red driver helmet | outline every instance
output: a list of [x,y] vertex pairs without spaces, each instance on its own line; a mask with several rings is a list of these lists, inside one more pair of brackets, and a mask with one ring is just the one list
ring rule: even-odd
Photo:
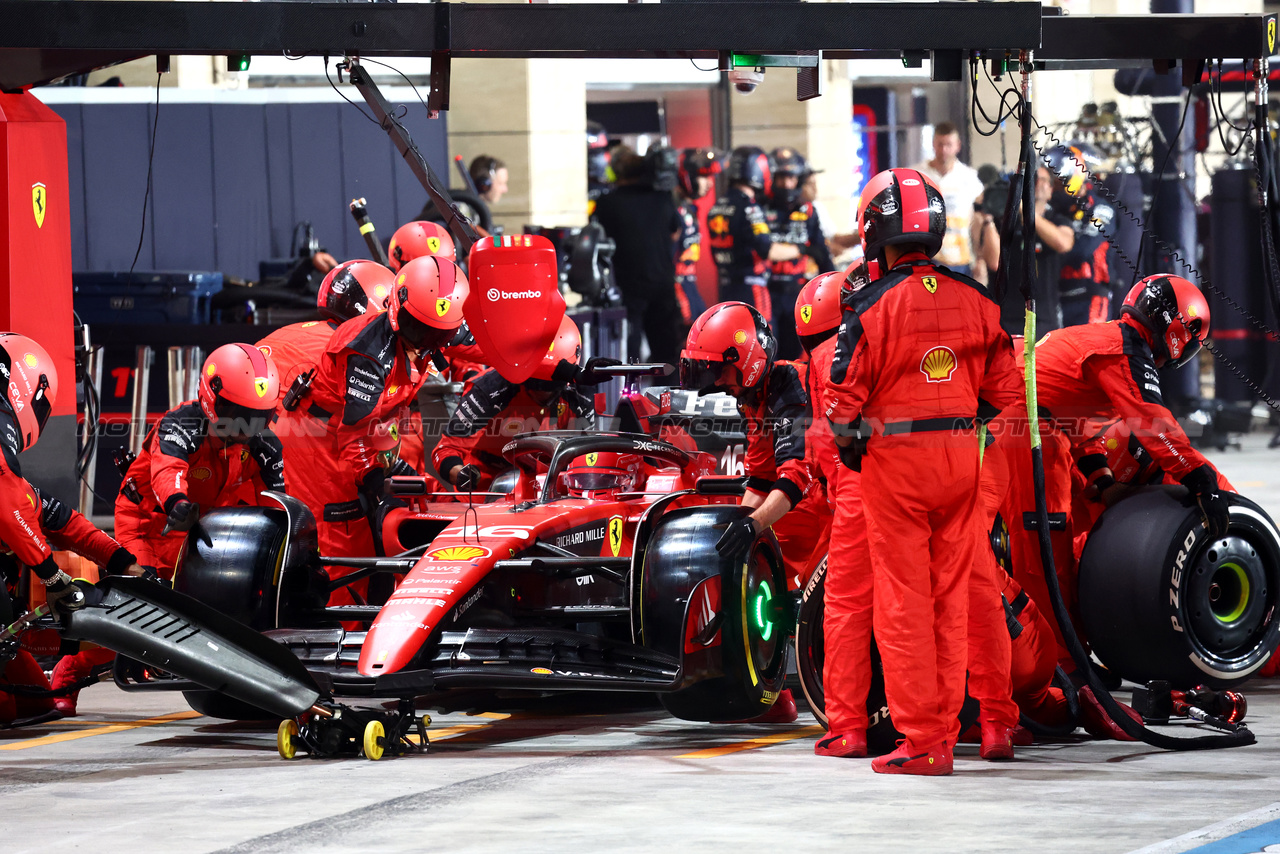
[[756,309],[742,302],[725,302],[713,306],[700,315],[690,330],[681,356],[680,371],[681,386],[705,394],[727,390],[727,386],[736,385],[748,390],[759,389],[772,366],[776,352],[776,340],[766,320]]
[[795,312],[796,331],[801,342],[807,352],[830,336],[840,325],[842,316],[841,291],[845,281],[844,272],[834,271],[821,274],[808,281],[801,289],[796,299]]
[[926,254],[931,257],[940,250],[946,230],[946,211],[943,196],[934,184],[918,170],[898,168],[881,172],[871,178],[862,192],[859,208],[858,224],[865,257],[872,260],[880,259],[886,245],[918,244],[924,247]]
[[456,252],[453,240],[447,229],[437,223],[428,221],[414,221],[401,226],[392,236],[388,249],[388,255],[391,269],[396,272],[413,259],[429,255],[439,255],[451,260],[456,260]]
[[1133,286],[1124,300],[1121,313],[1132,317],[1151,333],[1156,366],[1180,367],[1191,361],[1199,351],[1210,327],[1210,311],[1204,296],[1194,284],[1181,277],[1165,274],[1156,274],[1143,279]]
[[568,493],[575,497],[590,497],[595,493],[614,493],[628,491],[634,488],[640,463],[639,455],[603,451],[589,453],[575,458],[566,470],[564,481]]
[[536,381],[551,382],[555,371],[561,360],[577,366],[580,362],[581,352],[581,334],[575,322],[566,315],[561,320],[560,325],[549,349],[533,372],[531,380],[535,381],[534,387],[538,387]]
[[0,375],[7,387],[4,397],[4,403],[14,415],[21,437],[21,450],[28,449],[35,444],[49,417],[57,396],[58,380],[54,363],[45,349],[28,337],[13,332],[0,334]]
[[243,441],[261,432],[270,424],[280,393],[279,375],[272,359],[255,346],[237,343],[224,345],[214,350],[206,360],[201,373],[198,394],[199,405],[211,423],[210,434],[228,441]]
[[455,263],[441,256],[431,255],[410,260],[397,275],[388,305],[388,315],[392,327],[409,346],[418,351],[436,350],[447,345],[455,336],[463,320],[462,306],[468,291],[467,277]]
[[317,303],[320,314],[327,319],[341,323],[363,314],[368,310],[383,311],[395,279],[395,274],[385,266],[369,260],[352,260],[341,263],[327,274],[322,282],[317,295]]

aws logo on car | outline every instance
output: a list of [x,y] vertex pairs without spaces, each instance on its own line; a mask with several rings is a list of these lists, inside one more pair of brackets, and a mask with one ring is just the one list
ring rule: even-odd
[[454,561],[470,561],[489,556],[491,552],[488,548],[476,546],[449,546],[435,549],[426,553],[425,557],[432,560],[449,562]]

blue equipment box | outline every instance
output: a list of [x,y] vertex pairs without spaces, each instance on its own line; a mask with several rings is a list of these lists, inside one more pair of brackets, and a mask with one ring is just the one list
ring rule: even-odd
[[85,324],[207,324],[211,322],[211,298],[223,288],[223,274],[219,272],[146,271],[130,274],[126,272],[73,272],[74,309]]

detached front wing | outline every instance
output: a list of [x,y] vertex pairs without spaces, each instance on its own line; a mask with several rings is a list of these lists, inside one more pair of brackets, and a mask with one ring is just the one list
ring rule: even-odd
[[321,689],[334,696],[404,697],[454,689],[493,689],[639,691],[668,692],[684,687],[684,672],[678,659],[646,648],[569,631],[550,629],[470,629],[464,632],[444,632],[432,659],[422,667],[368,678],[355,671],[365,633],[333,629],[274,630],[265,634],[291,650],[302,662]]

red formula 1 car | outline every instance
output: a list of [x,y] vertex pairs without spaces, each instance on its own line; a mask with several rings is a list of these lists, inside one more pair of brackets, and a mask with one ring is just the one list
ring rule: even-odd
[[[690,720],[723,721],[756,717],[769,709],[783,685],[794,612],[773,534],[762,534],[745,563],[726,561],[714,547],[725,526],[748,511],[736,504],[742,480],[715,476],[715,457],[636,433],[543,433],[517,437],[504,450],[517,472],[513,492],[484,505],[458,502],[459,495],[428,495],[424,479],[395,479],[395,491],[421,493],[414,507],[389,514],[383,540],[398,557],[332,560],[354,569],[337,584],[379,575],[399,578],[384,605],[323,608],[329,584],[314,548],[314,523],[305,507],[287,496],[276,496],[283,509],[235,508],[210,512],[189,536],[175,587],[263,631],[297,655],[327,698],[366,697],[400,701],[400,712],[375,715],[334,705],[332,716],[311,714],[281,725],[280,752],[334,753],[363,740],[365,756],[406,748],[416,699],[457,689],[654,691],[673,715]],[[630,482],[596,490],[569,478],[571,462],[595,454],[621,454],[633,461]],[[196,709],[220,716],[250,716],[243,708],[214,693],[191,690],[187,696]],[[344,631],[339,622],[367,621],[368,631]]]

